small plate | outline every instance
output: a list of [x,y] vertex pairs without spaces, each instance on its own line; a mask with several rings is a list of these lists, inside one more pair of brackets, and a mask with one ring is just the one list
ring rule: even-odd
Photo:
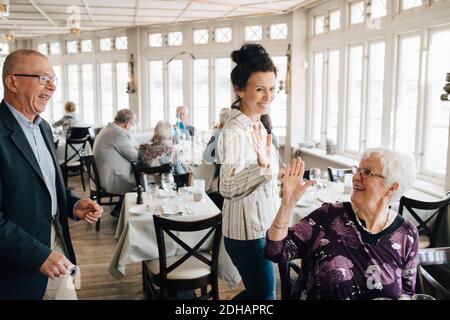
[[145,205],[139,205],[137,206],[131,207],[129,210],[130,213],[138,215],[151,214]]

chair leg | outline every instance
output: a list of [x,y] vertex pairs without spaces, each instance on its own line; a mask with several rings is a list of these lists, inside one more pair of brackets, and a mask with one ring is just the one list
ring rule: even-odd
[[100,228],[100,220],[102,219],[98,219],[96,222],[96,227],[95,228],[96,232],[99,232]]
[[83,188],[83,191],[86,191],[84,179],[84,172],[82,166],[80,168],[80,172],[81,180]]

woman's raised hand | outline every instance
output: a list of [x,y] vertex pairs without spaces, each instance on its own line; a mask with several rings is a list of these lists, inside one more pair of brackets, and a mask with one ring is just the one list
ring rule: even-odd
[[303,176],[305,168],[305,164],[300,157],[293,159],[290,164],[287,164],[284,174],[282,178],[282,202],[286,205],[293,207],[298,201],[306,191],[315,181],[309,180],[303,183]]
[[252,137],[253,141],[253,145],[257,154],[258,158],[258,163],[260,167],[265,168],[269,167],[271,154],[272,137],[269,133],[266,137],[266,142],[263,141],[263,126],[261,122],[253,125]]

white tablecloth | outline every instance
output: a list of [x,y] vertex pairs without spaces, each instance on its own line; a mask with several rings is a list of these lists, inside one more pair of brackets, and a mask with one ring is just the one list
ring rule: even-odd
[[[156,259],[159,257],[157,243],[153,221],[153,217],[150,213],[138,215],[132,214],[129,210],[136,207],[136,193],[126,193],[115,236],[118,241],[109,269],[110,274],[117,279],[121,279],[125,274],[126,264],[133,262],[138,262]],[[200,220],[221,212],[205,194],[201,202],[185,201],[183,203],[188,205],[195,214],[189,215],[184,214],[180,216],[176,215],[169,217],[179,220]],[[219,277],[231,288],[237,286],[241,280],[239,273],[232,263],[224,247],[222,240],[220,249],[218,269]],[[181,238],[189,244],[196,244],[206,232],[182,233]],[[179,254],[183,251],[175,243],[166,240],[166,250],[168,256]],[[154,205],[166,204],[170,202],[158,199]],[[148,203],[146,195],[144,193],[144,204],[140,206],[144,209]],[[170,200],[171,204],[176,200]]]

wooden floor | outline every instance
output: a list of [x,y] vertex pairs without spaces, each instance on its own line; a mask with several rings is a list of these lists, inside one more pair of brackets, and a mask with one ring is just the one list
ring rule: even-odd
[[[90,225],[82,221],[75,222],[69,219],[70,230],[73,244],[81,274],[80,289],[77,290],[78,298],[83,299],[108,300],[114,299],[121,300],[135,300],[144,299],[142,288],[142,276],[141,263],[134,263],[127,265],[126,276],[121,280],[117,280],[109,274],[108,269],[117,242],[114,238],[115,231],[118,219],[110,215],[110,208],[106,207],[101,223],[101,228],[100,232],[95,232],[95,225]],[[234,289],[230,289],[219,279],[219,296],[221,300],[228,300],[244,289],[242,284]],[[79,197],[88,197],[88,191],[83,192],[79,177],[71,177],[68,184]],[[277,298],[280,298],[279,280],[277,280]]]

